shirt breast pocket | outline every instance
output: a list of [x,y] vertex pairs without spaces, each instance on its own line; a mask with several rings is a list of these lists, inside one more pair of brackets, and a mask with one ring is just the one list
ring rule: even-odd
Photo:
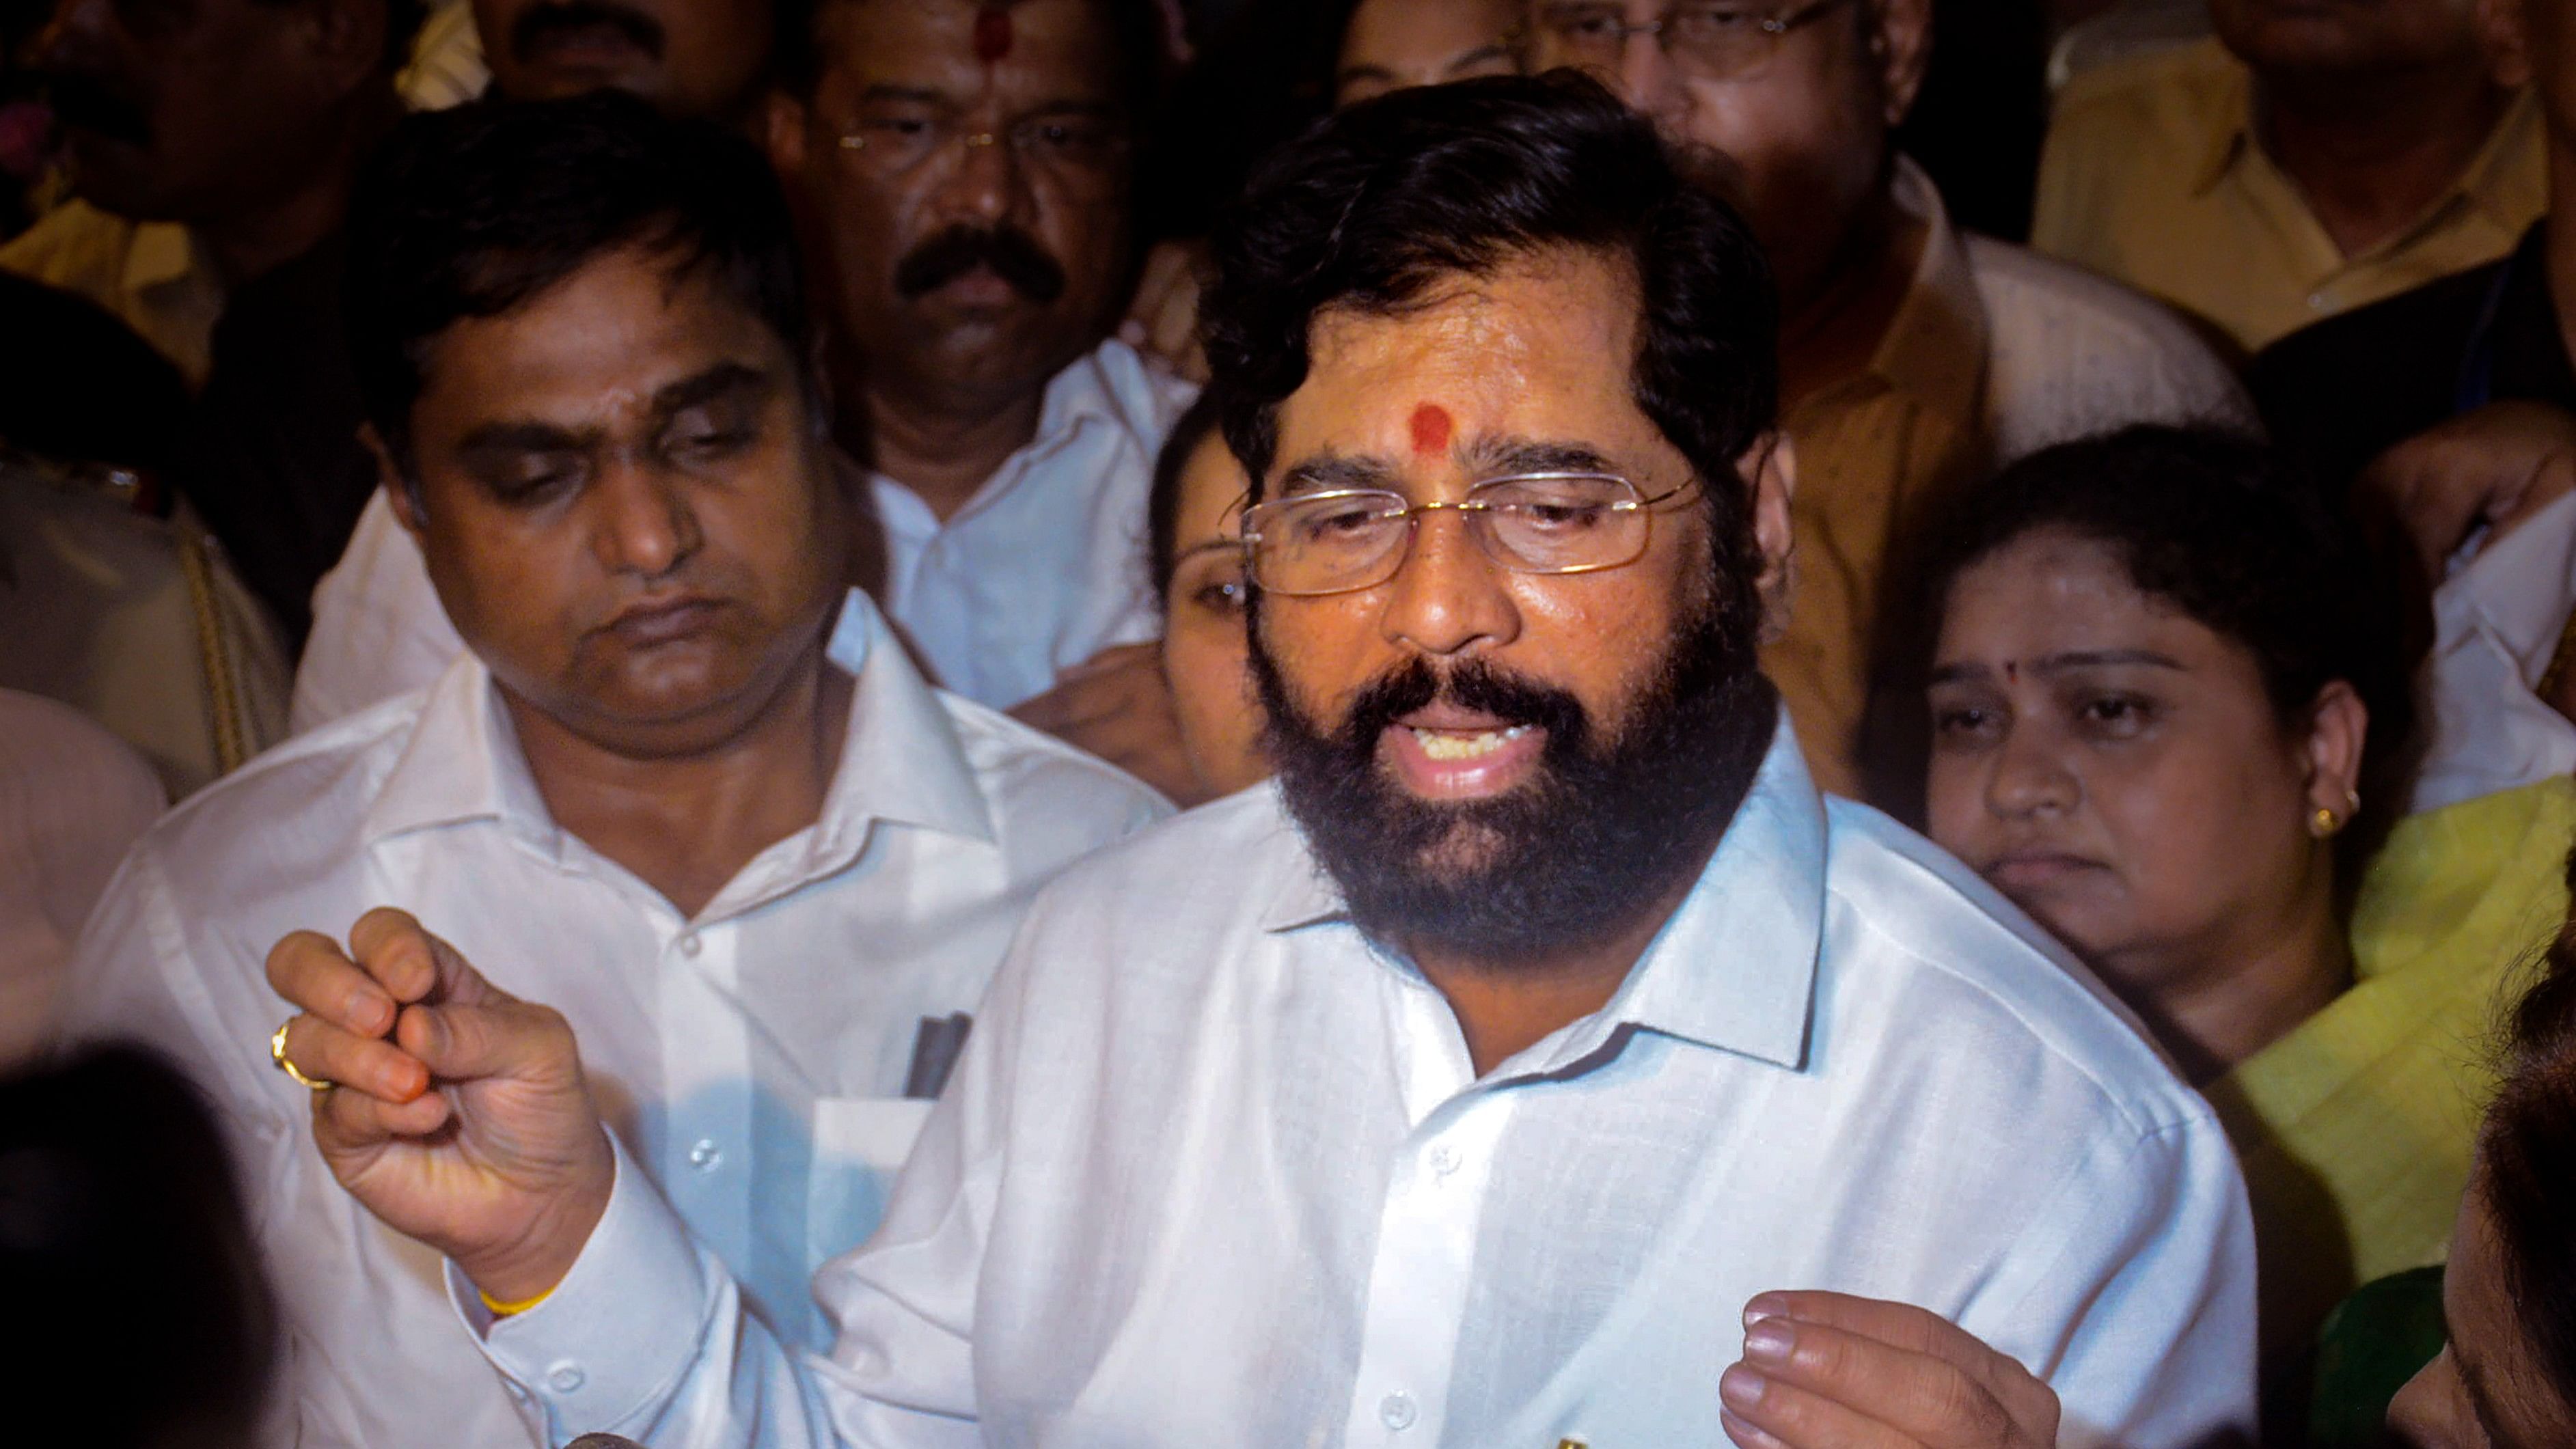
[[813,1119],[813,1159],[807,1212],[809,1261],[818,1264],[856,1247],[873,1233],[883,1215],[893,1184],[934,1104],[931,1100],[896,1098],[825,1098],[815,1101]]

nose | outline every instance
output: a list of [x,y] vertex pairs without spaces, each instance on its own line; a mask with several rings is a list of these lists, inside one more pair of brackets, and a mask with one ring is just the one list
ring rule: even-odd
[[1008,129],[995,120],[972,122],[954,143],[960,154],[954,161],[942,195],[946,215],[989,227],[1019,214],[1027,195],[1026,176]]
[[663,470],[620,457],[609,462],[589,489],[594,518],[593,544],[599,563],[611,574],[636,576],[649,581],[664,577],[688,560],[704,541],[685,483]]
[[2022,819],[2046,813],[2065,814],[2073,810],[2081,795],[2080,782],[2048,746],[2029,731],[2007,727],[2009,732],[1996,753],[1986,792],[1989,809],[1999,818]]
[[2409,1380],[2391,1401],[2386,1425],[2396,1442],[2422,1449],[2445,1449],[2473,1442],[2448,1421],[2446,1410],[2452,1399],[2446,1390],[2455,1373],[2447,1346],[2441,1354]]
[[1629,34],[1624,41],[1619,71],[1614,82],[1627,104],[1656,124],[1669,137],[1686,137],[1691,95],[1658,34],[1638,32]]
[[1520,615],[1499,568],[1469,536],[1465,515],[1443,510],[1415,515],[1407,556],[1390,582],[1380,630],[1389,641],[1436,657],[1455,657],[1508,644],[1517,637]]

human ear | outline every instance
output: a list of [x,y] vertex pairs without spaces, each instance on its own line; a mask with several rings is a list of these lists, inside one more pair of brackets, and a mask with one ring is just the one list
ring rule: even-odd
[[1752,506],[1752,521],[1762,568],[1755,582],[1764,612],[1763,640],[1776,639],[1786,628],[1794,548],[1790,504],[1795,492],[1797,469],[1794,446],[1786,433],[1766,433],[1737,460]]
[[2308,774],[2306,800],[2312,815],[2322,823],[2323,812],[2331,814],[2339,830],[2359,809],[2359,782],[2368,728],[2368,709],[2348,682],[2336,679],[2322,688],[2309,710],[2304,763]]
[[765,147],[774,169],[782,175],[791,177],[801,173],[807,162],[808,144],[806,130],[810,111],[803,100],[780,89],[773,89],[765,97],[763,114]]
[[417,540],[422,535],[425,525],[425,516],[417,482],[406,473],[372,423],[364,423],[359,430],[360,439],[375,463],[379,485],[384,491],[397,522]]
[[1892,128],[1901,124],[1919,95],[1928,66],[1932,41],[1932,0],[1862,0],[1870,54],[1877,68],[1884,105],[1884,123]]

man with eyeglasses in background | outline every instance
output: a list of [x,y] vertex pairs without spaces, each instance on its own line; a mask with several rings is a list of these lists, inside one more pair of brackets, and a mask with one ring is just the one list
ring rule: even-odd
[[[2234,1159],[2211,1113],[2102,996],[1944,856],[1867,809],[1820,798],[1754,657],[1766,585],[1786,564],[1794,448],[1773,432],[1772,292],[1757,244],[1727,208],[1684,182],[1652,129],[1587,80],[1559,75],[1420,88],[1343,111],[1268,167],[1216,238],[1208,350],[1228,442],[1251,475],[1252,656],[1280,777],[1077,864],[1033,906],[871,1241],[815,1281],[841,1336],[829,1358],[794,1357],[596,1121],[574,1041],[505,997],[412,928],[339,949],[306,934],[271,958],[304,1067],[345,1083],[315,1132],[367,1209],[445,1254],[466,1327],[557,1443],[594,1428],[665,1446],[1545,1446],[1922,1444],[1972,1449],[2101,1443],[2180,1449],[2245,1426],[2252,1400],[2251,1233]],[[437,1123],[339,1063],[415,1065],[456,1106]],[[407,1002],[397,1040],[349,1001]]]
[[1798,444],[1802,482],[1792,502],[1798,556],[1784,633],[1767,648],[1764,665],[1784,693],[1820,783],[1833,792],[1858,793],[1866,771],[1876,799],[1903,804],[1901,744],[1862,739],[1879,611],[1903,574],[1899,543],[1953,490],[2038,447],[2137,421],[2249,421],[2252,412],[2227,367],[2161,306],[2031,251],[1955,231],[1930,180],[1891,140],[1919,90],[1928,60],[1932,0],[1528,0],[1528,52],[1533,69],[1572,65],[1593,73],[1672,137],[1720,151],[1779,282],[1782,427]]
[[[801,216],[836,441],[867,469],[866,487],[886,539],[885,609],[942,686],[1072,740],[1171,792],[1189,778],[1151,642],[1161,631],[1142,552],[1151,460],[1193,390],[1110,335],[1135,278],[1133,199],[1136,156],[1161,61],[1162,17],[1149,0],[818,0],[807,25],[779,37],[775,86],[761,129]],[[298,680],[299,728],[417,686],[460,647],[424,583],[406,591],[384,646],[351,657],[327,679],[310,666]]]

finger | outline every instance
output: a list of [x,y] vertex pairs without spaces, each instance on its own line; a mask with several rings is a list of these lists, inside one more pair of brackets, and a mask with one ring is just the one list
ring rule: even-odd
[[559,1013],[541,1005],[513,1001],[489,1004],[459,1004],[407,1007],[395,1031],[395,1041],[422,1061],[439,1080],[457,1082],[509,1077],[577,1076],[578,1050],[571,1028]]
[[357,961],[402,1004],[429,1000],[481,1002],[509,998],[488,983],[461,954],[408,913],[395,908],[381,906],[364,914],[351,930],[351,948]]
[[398,1008],[394,998],[353,962],[332,939],[315,932],[300,930],[280,940],[267,957],[266,972],[271,989],[301,1011],[311,1013],[347,1031],[366,1036],[382,1036],[392,1028]]
[[1938,1316],[1905,1305],[1846,1298],[1822,1307],[1850,1322],[1866,1324],[1874,1333],[1781,1314],[1762,1318],[1746,1331],[1746,1366],[1770,1382],[1787,1385],[1894,1428],[1911,1441],[1944,1449],[1973,1449],[2018,1443],[2017,1431],[2040,1427],[2025,1420],[2044,1420],[2053,1439],[2054,1397],[2034,1379],[2028,1380],[2046,1399],[2016,1404],[2007,1398],[2006,1381],[2029,1376],[2017,1364]]
[[444,1128],[452,1114],[452,1105],[444,1095],[432,1092],[403,1103],[386,1102],[354,1091],[338,1090],[315,1095],[313,1132],[317,1146],[329,1160],[367,1152],[394,1141],[424,1138]]
[[1719,1383],[1725,1427],[1743,1449],[1932,1449],[1895,1428],[1805,1388],[1739,1363],[1726,1370]]
[[430,1070],[419,1059],[386,1039],[351,1033],[308,1013],[289,1022],[282,1054],[307,1077],[329,1082],[353,1092],[389,1102],[408,1102],[420,1096],[430,1087]]
[[2023,1383],[2045,1389],[2045,1384],[2022,1364],[1941,1315],[1915,1305],[1818,1290],[1760,1294],[1747,1305],[1747,1327],[1757,1318],[1776,1315],[1860,1335],[1894,1347],[1933,1356],[1961,1369],[1999,1391]]

